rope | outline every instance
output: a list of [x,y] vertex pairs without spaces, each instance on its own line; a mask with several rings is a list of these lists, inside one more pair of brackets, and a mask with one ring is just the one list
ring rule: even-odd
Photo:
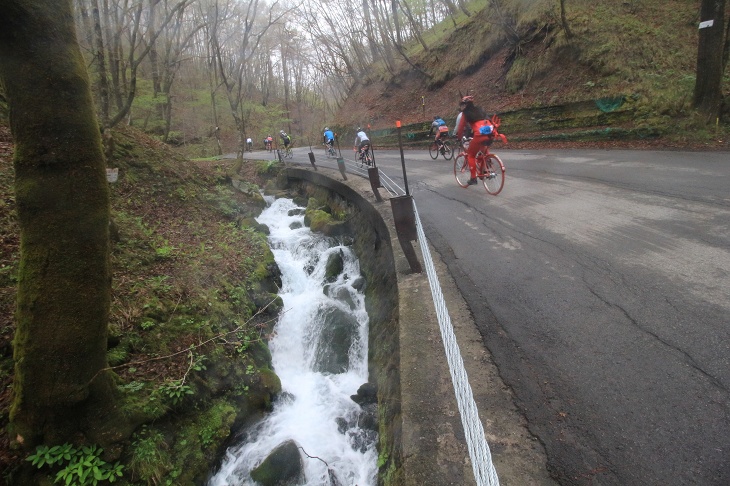
[[476,482],[478,486],[486,485],[495,486],[500,485],[492,460],[490,451],[476,406],[450,318],[426,241],[426,239],[414,199],[413,204],[418,237],[436,311],[439,325],[459,411]]

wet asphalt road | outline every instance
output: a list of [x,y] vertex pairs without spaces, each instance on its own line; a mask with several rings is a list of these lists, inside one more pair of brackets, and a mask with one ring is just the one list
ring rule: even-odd
[[[499,196],[489,196],[480,185],[464,189],[455,186],[451,162],[431,160],[425,150],[405,153],[408,183],[429,240],[439,252],[469,304],[483,338],[499,368],[502,378],[513,390],[533,432],[545,445],[550,470],[562,484],[621,485],[730,485],[730,153],[614,151],[497,151],[507,166],[506,186]],[[378,151],[375,158],[381,170],[403,185],[399,152]],[[317,161],[326,162],[318,150]]]

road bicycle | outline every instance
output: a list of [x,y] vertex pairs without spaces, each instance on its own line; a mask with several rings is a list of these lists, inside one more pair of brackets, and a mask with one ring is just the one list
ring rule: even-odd
[[292,146],[290,145],[288,146],[286,146],[284,152],[284,158],[291,158],[293,157],[293,153]]
[[429,154],[433,160],[438,158],[439,154],[441,154],[445,160],[450,160],[454,157],[454,152],[451,146],[451,142],[447,140],[441,140],[439,137],[438,141],[434,140],[429,147]]
[[[496,195],[500,193],[504,185],[505,173],[505,167],[501,159],[495,154],[489,152],[489,147],[493,140],[500,140],[506,143],[506,136],[497,133],[497,127],[499,127],[500,119],[495,114],[491,120],[494,130],[494,136],[476,155],[477,178],[481,180],[487,192],[492,195]],[[466,154],[471,138],[465,138],[462,141],[462,150],[454,160],[454,173],[457,184],[464,188],[469,186],[468,182],[471,176]]]
[[337,153],[335,149],[334,148],[334,143],[325,143],[325,149],[327,157],[337,158]]
[[370,145],[366,143],[358,153],[358,160],[360,163],[361,168],[366,165],[370,168],[372,166],[374,161],[372,153],[370,149]]

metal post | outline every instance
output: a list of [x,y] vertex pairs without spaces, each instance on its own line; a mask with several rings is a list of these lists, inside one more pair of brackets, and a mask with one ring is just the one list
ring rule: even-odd
[[379,193],[378,188],[382,187],[380,182],[379,171],[378,167],[368,167],[368,174],[371,187],[378,203],[383,201],[382,197]]
[[417,231],[415,221],[415,213],[413,209],[413,199],[411,195],[407,195],[390,198],[397,235],[409,241],[417,240]]
[[312,150],[311,143],[310,141],[309,148],[310,146],[310,151],[308,154],[310,162],[315,171],[317,170],[317,168],[315,164],[315,156]]
[[406,172],[404,156],[401,133],[402,128],[401,127],[401,120],[396,120],[396,124],[398,135],[398,140],[400,152],[404,182],[406,194],[408,196],[410,195],[409,190]]
[[347,180],[345,163],[343,158],[342,157],[338,157],[337,162],[338,168],[344,180]]
[[413,208],[413,201],[410,195],[394,197],[390,199],[398,240],[411,269],[415,273],[422,273],[422,268],[411,242],[417,239],[417,230],[415,222],[415,212]]

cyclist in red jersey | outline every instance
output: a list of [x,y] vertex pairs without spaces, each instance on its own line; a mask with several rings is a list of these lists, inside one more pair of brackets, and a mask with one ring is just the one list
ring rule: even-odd
[[457,136],[460,140],[467,126],[471,127],[473,134],[473,138],[470,143],[466,153],[467,160],[470,170],[471,177],[467,184],[472,185],[477,184],[476,160],[476,155],[483,146],[490,144],[493,139],[495,131],[491,121],[487,120],[487,115],[484,109],[474,104],[474,98],[470,94],[461,98],[460,107],[462,115],[457,126]]

